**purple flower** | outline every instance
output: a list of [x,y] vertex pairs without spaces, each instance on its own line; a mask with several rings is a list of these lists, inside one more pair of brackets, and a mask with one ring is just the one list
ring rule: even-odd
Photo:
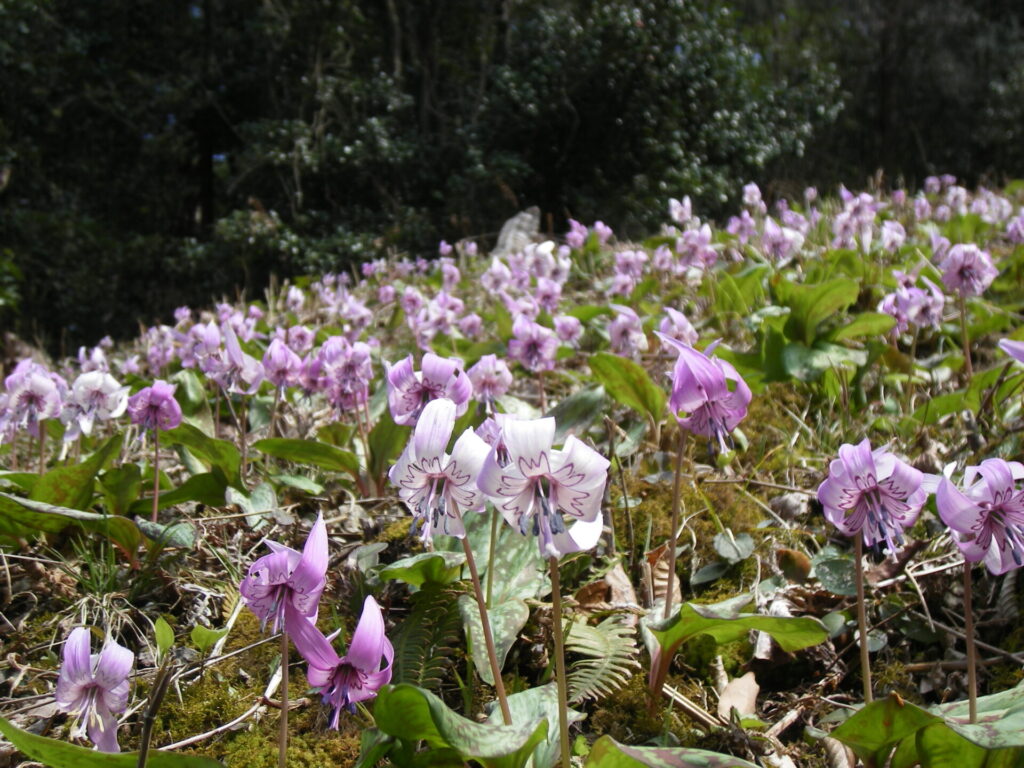
[[[730,363],[701,352],[659,332],[659,338],[679,351],[674,370],[672,391],[668,402],[672,411],[681,427],[697,435],[705,436],[711,443],[711,450],[727,451],[729,436],[746,414],[753,393]],[[717,343],[708,346],[707,352],[712,352]]]
[[908,528],[915,522],[928,495],[922,486],[923,476],[921,472],[913,468],[882,447],[872,451],[867,438],[857,445],[844,444],[839,450],[839,458],[831,462],[828,478],[818,488],[818,498],[824,506],[825,517],[843,533],[849,536],[861,534],[866,545],[870,547],[883,542],[891,553],[897,552],[903,543],[902,529]]
[[276,387],[282,389],[296,384],[302,367],[302,362],[298,355],[279,338],[275,338],[271,342],[264,355],[262,363],[266,378]]
[[619,356],[632,357],[639,352],[647,349],[647,338],[643,331],[640,318],[632,308],[611,303],[610,307],[617,313],[608,326],[608,331],[612,351]]
[[478,362],[466,372],[472,383],[475,396],[485,402],[489,413],[492,402],[507,392],[513,381],[513,377],[506,363],[493,354],[482,356]]
[[981,295],[998,275],[998,271],[994,266],[988,253],[980,249],[974,244],[958,244],[951,247],[941,265],[943,270],[942,281],[948,290],[959,293],[964,297]]
[[481,334],[483,327],[483,320],[477,313],[470,313],[460,318],[457,324],[460,332],[467,338],[476,338]]
[[1024,464],[997,459],[986,459],[978,466],[966,467],[964,474],[964,491],[958,490],[947,477],[942,478],[936,491],[936,506],[942,520],[951,529],[955,541],[967,561],[976,562],[983,559],[990,572],[998,575],[1024,565],[1024,492],[1017,488],[1016,482],[1024,477]]
[[999,347],[1006,353],[1018,361],[1024,363],[1024,342],[1020,341],[1015,341],[1008,339],[1003,339],[998,342]]
[[287,343],[290,349],[297,353],[302,353],[312,348],[315,340],[315,333],[305,326],[300,325],[289,327],[287,333]]
[[400,425],[414,425],[426,404],[432,400],[446,397],[457,406],[457,416],[464,414],[468,408],[468,402],[473,392],[471,380],[462,369],[462,362],[456,359],[443,358],[429,352],[423,356],[421,373],[414,371],[412,355],[393,366],[386,364],[389,407],[394,421]]
[[686,345],[691,346],[696,343],[699,337],[697,332],[691,323],[682,312],[666,306],[664,310],[667,316],[659,323],[659,330],[662,335],[672,338]]
[[456,442],[450,456],[445,452],[454,426],[457,412],[455,404],[447,399],[436,399],[425,406],[409,443],[389,472],[389,480],[399,488],[399,496],[411,510],[417,525],[423,525],[421,536],[428,543],[436,533],[462,538],[465,534],[462,518],[463,512],[483,510],[484,499],[476,480],[489,449],[486,443],[471,430],[467,429]]
[[508,343],[509,357],[519,362],[529,371],[536,372],[553,369],[559,344],[558,338],[552,330],[540,325],[520,314],[515,320],[513,326],[513,337]]
[[[501,421],[503,453],[492,447],[477,480],[480,488],[501,512],[507,522],[522,534],[537,536],[539,549],[544,556],[557,557],[561,554],[589,549],[595,546],[602,532],[601,505],[609,464],[608,460],[571,435],[561,450],[552,449],[556,424],[554,419],[516,420],[506,418]],[[568,515],[576,521],[567,529],[562,513]]]
[[64,644],[63,661],[59,674],[55,694],[56,704],[61,711],[77,716],[77,723],[72,732],[72,736],[81,736],[84,730],[99,751],[115,753],[120,751],[117,739],[117,719],[114,714],[125,711],[129,692],[128,676],[134,663],[134,653],[111,640],[107,643],[100,654],[90,654],[90,631],[82,626],[72,631]]
[[582,323],[578,318],[568,315],[558,315],[553,318],[555,332],[559,340],[566,343],[574,345],[578,341],[582,334]]
[[182,422],[182,411],[174,396],[176,387],[158,378],[151,386],[144,388],[128,399],[127,411],[132,423],[139,425],[144,429],[168,430],[177,427]]
[[42,366],[30,360],[23,360],[16,367],[14,371],[5,381],[7,393],[7,404],[3,419],[4,431],[10,439],[18,430],[26,430],[34,436],[39,436],[39,424],[44,420],[56,417],[60,414],[62,406],[62,391],[66,393],[67,385],[60,377],[51,374]]
[[596,235],[599,244],[606,244],[613,234],[613,230],[602,221],[595,221],[592,227],[592,229]]
[[572,248],[576,249],[581,248],[584,244],[588,235],[588,231],[586,227],[576,220],[569,219],[570,230],[566,234],[565,239],[567,244]]
[[276,632],[283,627],[290,634],[302,618],[315,621],[320,597],[326,585],[325,576],[328,563],[328,544],[326,527],[321,514],[317,519],[306,541],[302,552],[269,540],[263,540],[272,552],[254,561],[239,587],[239,592],[251,610],[256,614],[264,628],[269,620],[273,618],[272,631]]
[[671,219],[678,224],[683,225],[687,224],[692,217],[692,206],[689,196],[685,196],[681,201],[674,198],[670,198],[669,203],[669,214]]
[[355,704],[375,697],[380,688],[390,682],[394,651],[393,646],[386,636],[383,617],[379,606],[372,596],[366,596],[363,611],[353,635],[346,655],[339,657],[331,644],[331,638],[327,638],[310,622],[298,622],[291,636],[298,651],[308,663],[307,680],[312,687],[319,689],[324,703],[333,709],[330,727],[338,730],[341,709],[355,713]]

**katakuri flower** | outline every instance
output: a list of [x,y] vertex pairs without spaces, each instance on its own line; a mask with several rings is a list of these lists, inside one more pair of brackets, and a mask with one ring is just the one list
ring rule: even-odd
[[399,496],[408,506],[414,517],[414,526],[422,525],[421,535],[424,541],[430,541],[435,534],[444,534],[461,538],[466,534],[461,515],[468,511],[482,511],[485,499],[477,485],[477,478],[490,447],[469,428],[456,441],[450,455],[445,452],[457,417],[457,408],[452,401],[443,398],[432,401],[425,406],[409,443],[389,472],[389,480],[399,488]]
[[1024,492],[1016,486],[1024,476],[1024,464],[997,459],[986,459],[978,466],[968,466],[964,473],[964,491],[959,490],[946,476],[940,480],[936,493],[936,506],[942,520],[951,530],[956,543],[967,562],[984,561],[991,573],[998,575],[1024,565]]
[[520,362],[528,371],[537,372],[553,369],[559,344],[558,338],[552,330],[529,319],[523,315],[518,315],[513,324],[513,337],[508,344],[509,358]]
[[452,358],[443,358],[429,352],[423,355],[421,372],[414,371],[412,355],[392,366],[385,363],[389,405],[392,416],[396,424],[409,426],[415,424],[426,404],[436,399],[447,398],[455,404],[458,417],[468,410],[468,402],[473,392],[472,384],[462,367],[462,361]]
[[356,704],[375,697],[380,688],[390,682],[394,652],[393,645],[386,636],[383,617],[379,606],[372,596],[366,596],[361,617],[353,634],[347,653],[339,657],[331,642],[334,636],[326,637],[310,622],[298,621],[291,637],[298,651],[308,663],[307,680],[312,687],[319,689],[324,703],[333,708],[330,727],[338,730],[340,714],[343,708],[354,714]]
[[81,434],[90,435],[96,420],[104,421],[117,418],[125,412],[128,404],[128,387],[123,387],[108,373],[95,370],[80,375],[73,383],[69,397],[65,401],[60,417],[66,427],[64,441],[75,440]]
[[177,427],[182,422],[182,411],[174,396],[176,386],[157,378],[151,386],[144,388],[128,399],[127,411],[132,422],[146,429],[168,430]]
[[940,265],[943,270],[942,281],[949,291],[959,293],[963,296],[979,296],[986,290],[998,274],[989,254],[975,245],[958,243],[951,247]]
[[90,630],[78,626],[68,637],[63,648],[63,662],[59,673],[55,694],[56,704],[60,710],[76,716],[78,721],[72,732],[73,737],[86,734],[100,752],[120,752],[117,740],[117,719],[115,715],[126,710],[129,691],[128,677],[134,662],[134,654],[110,639],[100,654],[90,654]]
[[[501,421],[501,451],[496,447],[489,452],[477,480],[479,487],[499,510],[510,525],[524,535],[532,534],[538,537],[538,546],[543,556],[551,557],[595,547],[602,531],[601,505],[609,461],[573,436],[568,437],[562,450],[552,448],[555,431],[555,419],[517,420],[506,418]],[[563,512],[575,521],[568,528],[562,516]]]
[[269,540],[263,540],[272,553],[255,560],[238,589],[249,608],[256,614],[263,628],[273,618],[272,631],[277,633],[282,627],[291,634],[299,616],[316,621],[319,600],[326,585],[325,577],[328,563],[328,545],[326,528],[322,515],[318,516],[301,552]]
[[896,553],[903,544],[903,530],[914,524],[928,495],[923,485],[923,474],[881,447],[872,451],[868,438],[857,445],[845,444],[839,448],[839,458],[831,462],[828,477],[818,488],[818,498],[823,505],[825,517],[843,533],[848,536],[862,535],[865,545],[872,547],[883,542],[890,553]]
[[482,356],[478,362],[468,369],[467,374],[471,380],[476,398],[483,401],[487,412],[491,412],[494,401],[505,394],[513,382],[513,377],[506,363],[493,354]]
[[657,333],[662,341],[678,350],[679,354],[674,368],[672,389],[669,401],[670,409],[681,427],[695,434],[708,438],[712,450],[728,451],[731,433],[745,416],[752,397],[751,391],[734,367],[727,362],[709,355],[718,343],[712,343],[705,353],[662,333]]

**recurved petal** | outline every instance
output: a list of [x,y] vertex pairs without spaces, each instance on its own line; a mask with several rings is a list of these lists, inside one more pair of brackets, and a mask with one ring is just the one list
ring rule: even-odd
[[839,448],[839,457],[851,479],[862,490],[866,489],[875,485],[878,478],[874,457],[871,450],[869,440],[866,438],[857,445],[845,444]]
[[1008,498],[1013,495],[1016,491],[1012,469],[1008,462],[999,458],[985,459],[977,468],[978,473],[984,478],[988,491],[989,500],[994,501],[998,498],[1000,500]]
[[438,398],[428,403],[424,408],[416,424],[413,440],[415,455],[417,459],[429,459],[442,457],[445,453],[456,419],[456,404],[446,398]]
[[1007,339],[1003,339],[998,342],[999,347],[1006,353],[1015,359],[1021,362],[1024,362],[1024,342],[1020,341],[1015,341]]
[[250,567],[247,577],[241,582],[244,586],[247,581],[254,585],[266,586],[286,584],[292,571],[298,564],[298,560],[293,558],[293,553],[298,554],[293,550],[283,547],[256,560]]
[[551,451],[556,426],[555,419],[551,417],[531,420],[515,420],[507,419],[502,423],[504,443],[508,451],[512,463],[526,478],[550,474],[549,455]]
[[340,660],[332,645],[316,627],[313,623],[293,610],[289,610],[286,614],[286,625],[289,636],[302,657],[307,661],[311,669],[315,669],[325,672],[332,672]]
[[438,390],[445,391],[460,369],[460,364],[456,361],[428,352],[423,356],[421,367],[423,382]]
[[879,479],[879,485],[886,489],[889,494],[902,501],[906,500],[911,496],[919,491],[922,483],[923,473],[897,458],[893,457],[893,461],[888,476],[882,475]]
[[940,517],[947,526],[958,533],[967,535],[980,533],[987,518],[987,514],[983,509],[968,498],[947,479],[943,476],[936,491],[936,506]]
[[468,429],[458,438],[453,447],[452,453],[445,467],[444,471],[448,481],[462,488],[477,489],[477,481],[490,450],[490,446],[472,430]]
[[555,534],[552,537],[555,548],[562,554],[593,549],[597,545],[603,530],[603,522],[600,515],[592,520],[580,520],[570,526],[567,531]]
[[105,690],[112,690],[126,680],[134,662],[134,655],[131,651],[115,642],[111,641],[106,644],[101,653],[94,676],[95,681]]
[[328,564],[328,540],[325,523],[322,514],[318,513],[318,517],[305,543],[302,555],[289,580],[289,584],[293,590],[302,594],[311,593],[323,584]]
[[59,679],[78,685],[92,682],[92,672],[90,648],[90,631],[83,627],[78,627],[71,632],[65,643],[63,651],[63,663],[59,675]]
[[384,620],[379,606],[372,596],[367,596],[364,602],[362,614],[353,635],[346,657],[351,664],[363,672],[377,671],[380,667],[380,662],[386,641]]

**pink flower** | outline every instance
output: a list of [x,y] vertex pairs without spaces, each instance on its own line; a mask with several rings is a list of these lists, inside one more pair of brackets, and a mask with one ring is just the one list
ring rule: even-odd
[[326,584],[325,576],[328,563],[328,545],[326,529],[323,517],[319,514],[301,553],[291,548],[269,540],[263,540],[272,553],[255,560],[239,587],[239,591],[248,606],[259,618],[263,627],[273,618],[272,632],[277,632],[281,628],[290,633],[305,619],[316,619],[319,600]]
[[400,425],[414,425],[426,404],[434,399],[447,398],[456,404],[458,417],[466,412],[473,389],[470,379],[462,369],[462,362],[456,359],[443,358],[428,352],[423,356],[421,373],[413,369],[413,359],[411,354],[404,360],[392,366],[386,364],[387,372],[388,401],[393,420]]
[[367,596],[359,622],[354,632],[346,655],[339,657],[331,643],[331,638],[325,637],[312,623],[304,621],[298,622],[291,636],[298,651],[308,663],[307,680],[312,687],[319,689],[324,703],[333,708],[330,728],[338,729],[341,709],[346,709],[354,714],[356,704],[375,697],[380,688],[390,682],[394,651],[393,646],[386,636],[383,617],[379,606],[372,596]]
[[120,751],[117,739],[117,719],[114,714],[126,711],[129,690],[128,676],[134,663],[134,653],[110,640],[100,654],[90,654],[90,633],[88,629],[80,627],[73,630],[65,642],[63,653],[63,662],[59,673],[55,694],[56,704],[61,711],[77,716],[77,723],[72,735],[79,736],[85,730],[98,751],[115,753]]
[[132,423],[139,425],[144,429],[170,430],[180,425],[182,418],[182,411],[174,396],[176,387],[163,380],[158,379],[149,387],[144,388],[128,399],[127,411]]
[[941,265],[943,270],[942,282],[950,292],[958,292],[963,296],[979,296],[988,288],[998,274],[998,270],[994,266],[988,253],[980,249],[974,244],[958,244],[951,247]]

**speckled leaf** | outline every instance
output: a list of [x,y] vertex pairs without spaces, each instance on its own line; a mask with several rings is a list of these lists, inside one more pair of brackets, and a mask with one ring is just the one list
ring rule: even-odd
[[358,477],[360,467],[356,455],[349,451],[321,442],[310,440],[279,438],[271,438],[258,441],[252,446],[265,454],[281,459],[305,465],[311,465],[331,472],[344,472]]
[[[545,717],[550,726],[545,740],[536,746],[533,755],[533,768],[542,768],[546,766],[555,766],[560,750],[559,746],[558,715],[557,683],[552,682],[545,685],[510,695],[507,698],[513,724],[536,723]],[[494,701],[487,723],[499,726],[503,724],[500,708]],[[568,712],[568,720],[570,724],[583,720],[587,716],[569,707]]]
[[[198,502],[211,506],[221,506],[224,502],[225,490],[228,486],[222,472],[204,472],[191,476],[180,486],[169,491],[162,491],[158,499],[158,509],[163,509],[187,502]],[[152,508],[152,497],[135,500],[129,507],[130,513],[140,515],[149,514]]]
[[920,729],[934,722],[939,722],[939,718],[895,696],[891,696],[867,705],[853,715],[831,733],[832,737],[849,746],[864,762],[870,768],[882,765],[899,742],[908,737],[912,737]]
[[584,765],[591,768],[757,768],[754,764],[733,756],[697,749],[683,748],[637,747],[620,744],[606,734],[596,741]]
[[[17,728],[5,719],[0,718],[0,732],[20,751],[34,760],[55,768],[136,768],[138,761],[138,753],[106,753],[30,733]],[[154,750],[148,755],[147,768],[224,768],[221,763],[205,757]]]
[[228,484],[236,488],[244,489],[240,476],[241,456],[236,446],[229,441],[211,438],[199,429],[187,423],[184,423],[174,429],[162,433],[160,442],[172,445],[182,445],[212,468],[217,467],[223,472]]
[[942,723],[936,722],[917,731],[916,736],[916,752],[922,768],[948,768],[952,766],[959,768],[1020,768],[1024,763],[1024,736],[1020,730],[1020,722],[1017,723],[1015,737],[1018,747],[1011,747],[988,749],[973,743]]
[[91,532],[102,534],[120,546],[127,552],[134,552],[141,540],[141,535],[135,522],[125,516],[103,515],[87,511],[73,509],[15,496],[0,492],[0,534],[16,535],[30,535],[34,532],[55,533],[74,523]]
[[[495,605],[487,611],[499,667],[503,667],[506,656],[529,618],[529,611],[524,601],[515,598],[506,602]],[[471,639],[472,652],[476,670],[481,679],[489,685],[494,685],[494,680],[489,661],[485,643],[478,605],[475,598],[469,595],[460,595],[458,604],[465,631]]]
[[114,435],[86,459],[78,464],[58,467],[43,474],[33,486],[30,496],[32,500],[74,509],[85,510],[91,506],[94,494],[94,481],[97,473],[111,462],[120,451],[123,435],[119,433]]
[[462,565],[465,561],[465,555],[461,553],[439,551],[423,553],[402,559],[381,569],[379,575],[382,580],[399,580],[414,586],[420,586],[426,583],[444,585],[452,583],[460,578]]
[[440,698],[423,689],[407,684],[383,687],[374,703],[373,712],[377,726],[381,731],[406,741],[425,740],[429,749],[449,749],[458,753],[463,761],[473,760],[486,768],[521,768],[533,754],[534,750],[547,736],[549,729],[547,720],[510,726],[500,726],[478,723],[467,719],[449,709]]

